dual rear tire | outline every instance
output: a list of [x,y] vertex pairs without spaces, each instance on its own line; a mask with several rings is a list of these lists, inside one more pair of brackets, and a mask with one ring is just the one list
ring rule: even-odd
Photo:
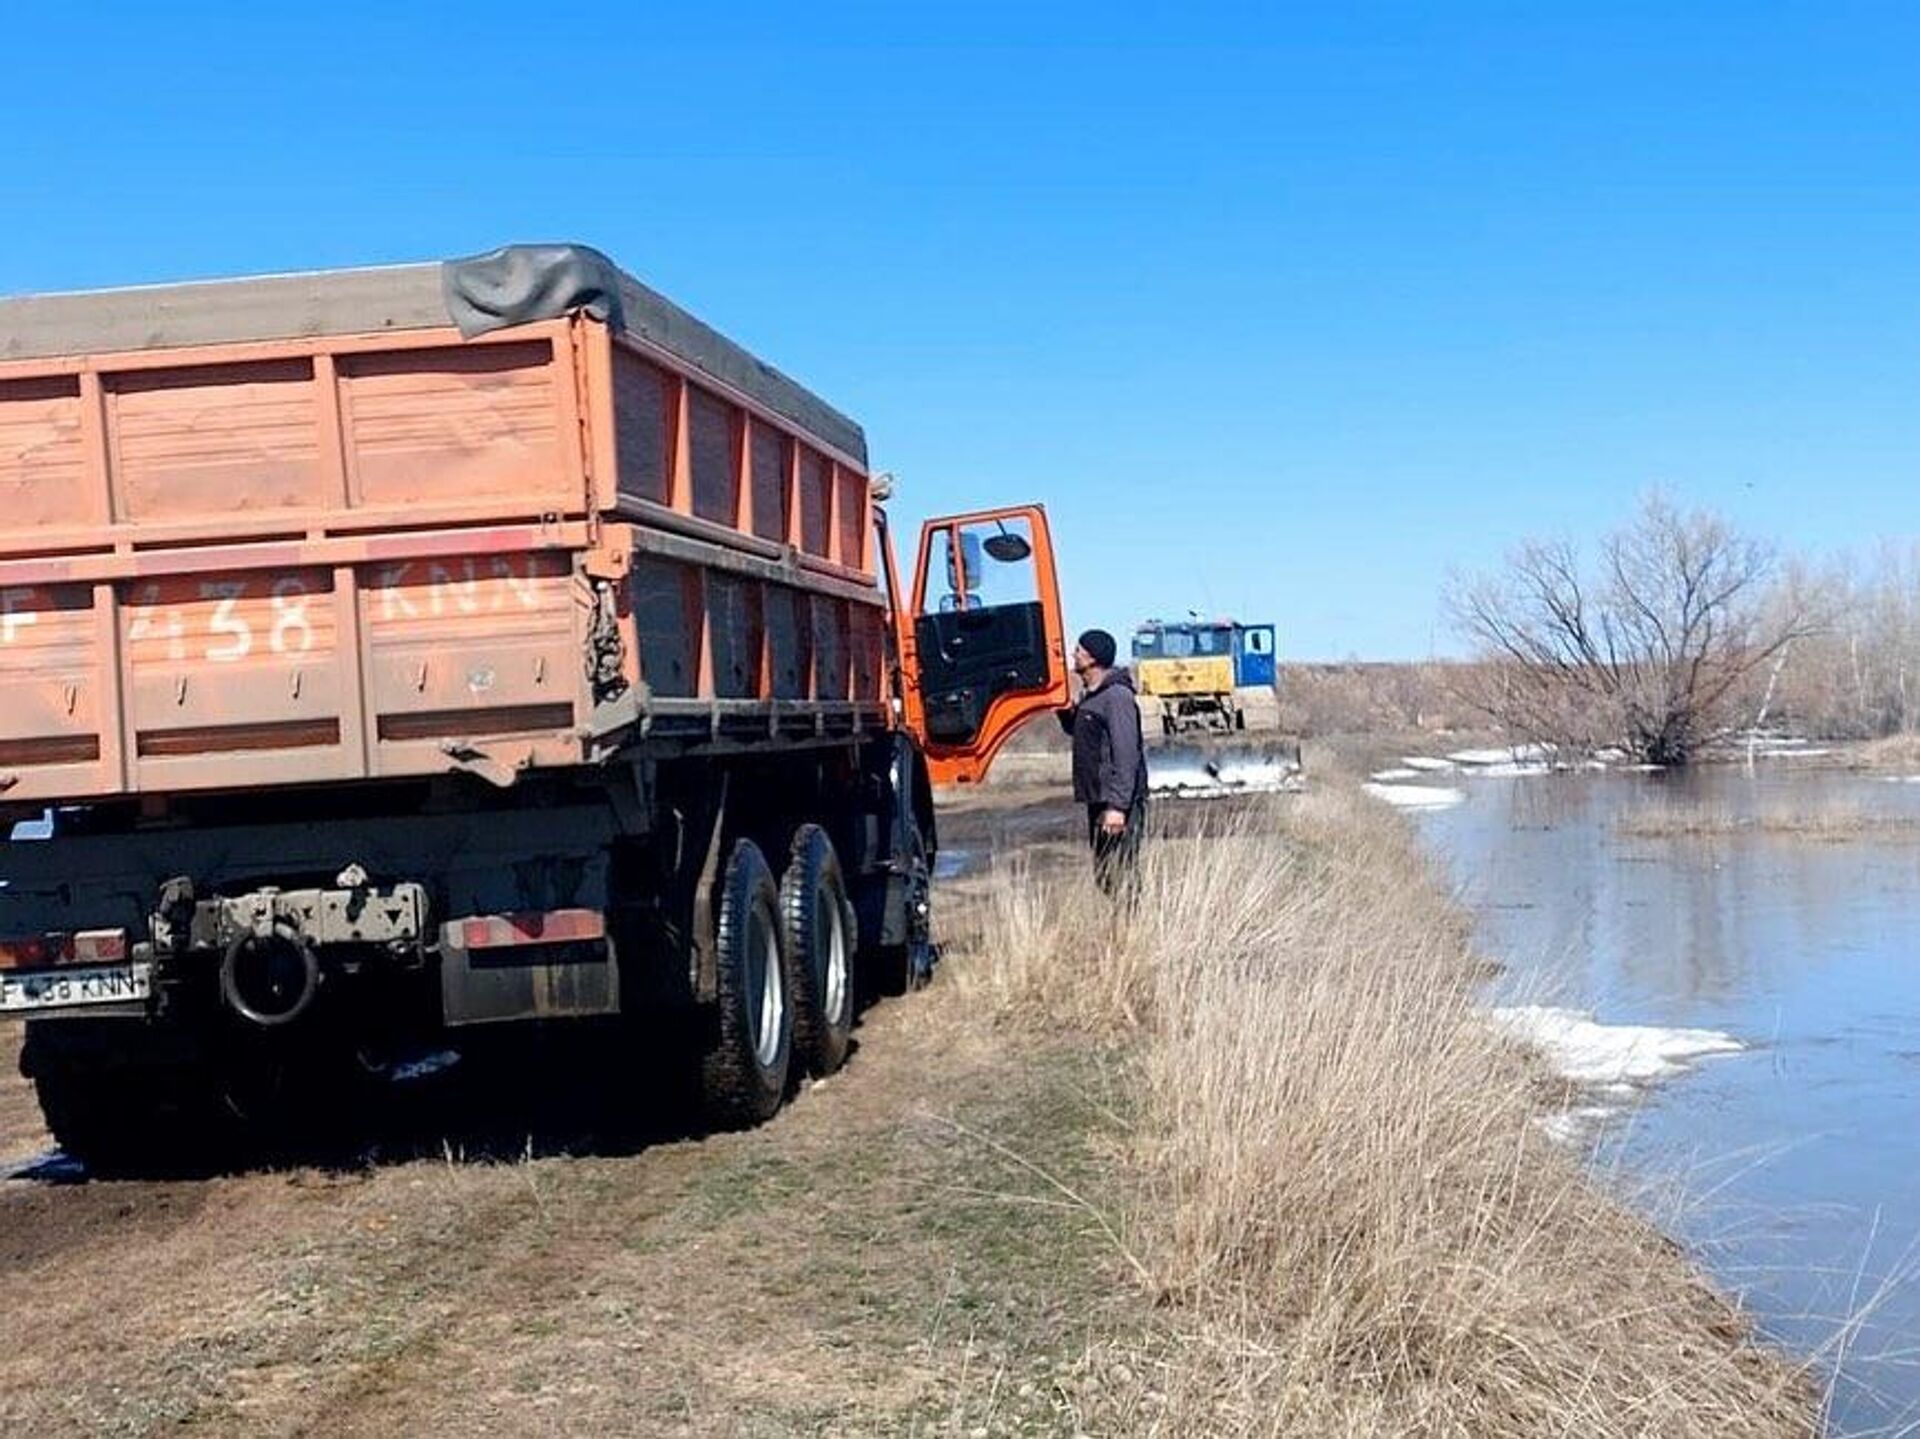
[[806,824],[795,835],[781,889],[781,916],[795,998],[795,1059],[811,1075],[824,1076],[835,1072],[844,1062],[850,1049],[855,1007],[854,960],[857,930],[853,908],[839,859],[824,829]]
[[794,836],[784,877],[777,887],[762,849],[748,838],[736,841],[726,867],[715,921],[716,1027],[699,1066],[703,1106],[708,1123],[717,1128],[748,1128],[772,1117],[798,1077],[831,1073],[844,1062],[850,1045],[853,1016],[855,931],[843,873],[828,836],[818,826],[806,825]]

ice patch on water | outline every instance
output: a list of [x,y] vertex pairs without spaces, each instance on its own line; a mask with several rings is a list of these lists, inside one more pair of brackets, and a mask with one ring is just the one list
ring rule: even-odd
[[1582,1106],[1538,1117],[1536,1122],[1543,1133],[1556,1144],[1571,1146],[1581,1141],[1594,1129],[1618,1112],[1612,1106]]
[[1751,758],[1778,758],[1825,757],[1836,753],[1832,748],[1817,745],[1807,738],[1770,730],[1745,730],[1730,737],[1729,750],[1738,755]]
[[1421,771],[1407,767],[1397,767],[1379,770],[1369,776],[1373,782],[1382,783],[1403,781],[1419,778]]
[[1682,1072],[1701,1057],[1739,1052],[1746,1047],[1728,1034],[1713,1030],[1599,1023],[1587,1012],[1543,1006],[1518,1006],[1489,1010],[1493,1023],[1505,1034],[1538,1050],[1558,1073],[1573,1082],[1597,1086],[1645,1083]]
[[1703,1058],[1740,1052],[1746,1047],[1728,1034],[1712,1030],[1598,1023],[1589,1012],[1543,1006],[1516,1006],[1489,1010],[1489,1018],[1503,1034],[1538,1051],[1560,1076],[1587,1087],[1594,1098],[1605,1098],[1613,1103],[1578,1105],[1536,1118],[1536,1123],[1553,1142],[1571,1146],[1585,1141],[1595,1129],[1642,1094],[1646,1085],[1681,1073]]
[[1458,788],[1405,784],[1366,783],[1362,786],[1363,792],[1396,807],[1415,809],[1435,809],[1449,807],[1463,801],[1466,793]]
[[1462,773],[1480,777],[1513,777],[1543,775],[1551,771],[1545,746],[1529,744],[1507,747],[1462,749],[1443,756],[1403,756],[1400,761],[1401,769],[1387,770],[1373,776],[1375,780],[1407,778],[1406,770],[1417,774]]
[[1506,747],[1464,749],[1448,753],[1445,758],[1451,763],[1472,768],[1507,765],[1536,764],[1544,769],[1548,754],[1546,747],[1538,744],[1525,744]]
[[1920,784],[1920,774],[1880,776],[1881,783],[1908,785],[1913,784]]

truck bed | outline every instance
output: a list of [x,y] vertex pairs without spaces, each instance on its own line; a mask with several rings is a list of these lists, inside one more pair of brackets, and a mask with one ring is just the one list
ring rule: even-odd
[[272,785],[370,780],[468,769],[504,785],[530,767],[580,765],[646,740],[763,742],[883,723],[885,606],[875,580],[864,437],[843,415],[585,249],[545,245],[450,263],[0,301],[0,803],[12,807]]

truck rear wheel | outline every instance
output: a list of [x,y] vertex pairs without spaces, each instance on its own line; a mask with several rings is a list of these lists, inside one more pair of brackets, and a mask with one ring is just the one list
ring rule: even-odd
[[819,826],[808,824],[797,831],[781,886],[781,914],[793,996],[796,1062],[808,1072],[824,1076],[838,1070],[850,1049],[854,1010],[854,919],[842,868],[829,836]]
[[936,955],[931,936],[931,870],[925,838],[917,827],[910,829],[904,854],[897,862],[894,882],[900,886],[901,918],[905,931],[904,942],[877,946],[869,956],[869,964],[864,973],[872,996],[900,995],[930,982]]
[[[123,1065],[102,1063],[90,1043],[67,1045],[64,1037],[30,1032],[21,1068],[31,1076],[47,1127],[62,1150],[99,1176],[180,1173],[218,1165],[239,1156],[241,1135],[215,1084],[197,1065]],[[78,1028],[87,1021],[52,1021]]]
[[715,946],[717,1001],[716,1031],[701,1061],[702,1102],[707,1121],[716,1128],[749,1127],[772,1117],[786,1094],[793,1047],[793,1010],[786,980],[788,966],[783,953],[778,890],[761,850],[751,840],[737,841],[729,860],[717,915]]

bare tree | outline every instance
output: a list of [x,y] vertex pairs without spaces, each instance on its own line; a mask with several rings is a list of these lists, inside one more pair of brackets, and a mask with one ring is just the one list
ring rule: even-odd
[[1706,743],[1733,726],[1737,700],[1794,640],[1818,628],[1812,613],[1791,588],[1773,585],[1777,562],[1770,548],[1737,534],[1722,518],[1703,511],[1683,513],[1654,493],[1627,526],[1602,540],[1590,565],[1570,542],[1529,542],[1514,552],[1500,574],[1455,582],[1446,599],[1454,623],[1485,660],[1470,702],[1501,726],[1542,743],[1584,750],[1615,744],[1652,763],[1683,764]]
[[1779,711],[1802,729],[1830,738],[1870,738],[1920,729],[1920,546],[1884,544],[1869,557],[1836,557],[1816,571],[1806,564],[1789,564],[1783,574],[1782,587],[1819,591],[1834,622],[1804,645],[1795,645],[1792,666],[1779,687]]

